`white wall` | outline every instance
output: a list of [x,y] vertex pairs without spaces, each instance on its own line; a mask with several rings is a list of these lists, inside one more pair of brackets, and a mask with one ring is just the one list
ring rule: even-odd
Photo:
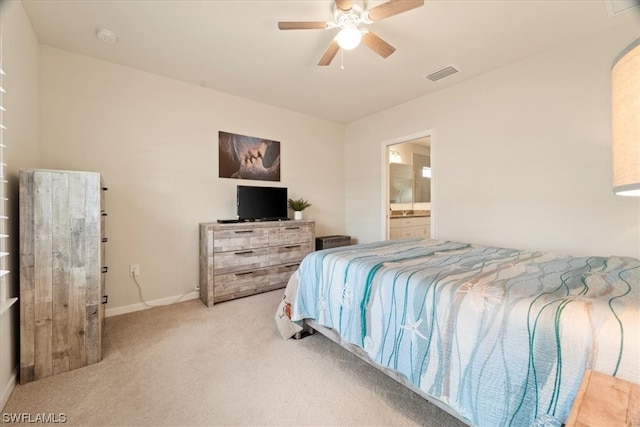
[[[305,218],[316,220],[316,235],[344,233],[344,161],[342,157],[344,125],[326,121],[125,67],[56,49],[41,46],[41,123],[43,168],[88,170],[101,172],[109,190],[106,194],[107,216],[107,291],[109,295],[108,314],[116,309],[139,303],[138,291],[128,274],[129,264],[140,264],[144,296],[147,301],[182,294],[198,286],[198,223],[235,217],[235,190],[237,184],[278,185],[289,187],[289,197],[309,199],[313,206],[305,211]],[[281,183],[218,178],[218,134],[219,130],[281,141]]]
[[346,169],[347,231],[362,242],[379,240],[383,229],[381,168],[382,142],[428,130],[434,130],[432,141],[433,199],[432,209],[436,238],[518,248],[546,250],[579,254],[640,256],[640,200],[615,196],[612,192],[610,121],[610,67],[615,56],[639,35],[636,25],[624,25],[603,34],[563,46],[349,124],[346,130],[345,158],[358,158],[359,162],[349,162]]
[[[8,264],[10,268],[8,297],[18,296],[19,269],[18,258],[18,171],[19,167],[38,167],[39,151],[38,75],[38,65],[39,47],[37,39],[26,16],[21,2],[12,0],[0,3],[0,33],[2,37],[2,66],[6,74],[3,78],[3,86],[6,91],[3,102],[5,107],[4,122],[7,129],[4,133],[6,170],[8,182],[8,203],[7,207],[10,217],[7,233],[12,237],[8,249],[10,253]],[[18,340],[19,330],[18,305],[14,304],[9,310],[0,316],[0,409],[5,405],[15,384],[18,361]]]

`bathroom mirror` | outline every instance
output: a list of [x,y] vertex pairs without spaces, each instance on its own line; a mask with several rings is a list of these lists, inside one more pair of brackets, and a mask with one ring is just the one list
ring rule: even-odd
[[412,166],[407,164],[391,163],[389,166],[389,203],[413,203],[413,174],[414,174]]
[[421,154],[413,153],[413,172],[414,182],[413,203],[423,203],[431,201],[431,181],[430,157]]
[[429,157],[413,153],[413,165],[394,163],[389,164],[389,203],[397,204],[406,203],[427,203],[431,201],[430,193],[431,187],[430,181],[431,177],[430,161]]

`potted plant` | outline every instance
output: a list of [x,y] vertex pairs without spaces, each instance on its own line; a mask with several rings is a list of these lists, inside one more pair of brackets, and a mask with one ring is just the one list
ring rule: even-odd
[[312,205],[305,200],[300,198],[298,199],[288,199],[288,205],[294,212],[294,220],[302,220],[302,211],[311,206]]

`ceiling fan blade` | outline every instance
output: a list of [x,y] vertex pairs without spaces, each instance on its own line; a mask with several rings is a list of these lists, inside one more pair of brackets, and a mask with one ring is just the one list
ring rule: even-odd
[[325,66],[329,65],[339,50],[340,48],[336,40],[332,40],[331,42],[325,51],[322,57],[318,63],[319,66]]
[[352,8],[352,0],[335,0],[336,6],[340,11],[347,12],[351,10]]
[[388,43],[375,34],[367,30],[362,36],[361,40],[363,44],[375,52],[383,58],[387,57],[394,53],[396,49]]
[[371,21],[377,21],[420,7],[424,5],[424,0],[391,0],[368,10],[368,16]]
[[325,21],[281,21],[277,23],[280,30],[286,30],[309,29],[325,29],[328,27],[328,23]]

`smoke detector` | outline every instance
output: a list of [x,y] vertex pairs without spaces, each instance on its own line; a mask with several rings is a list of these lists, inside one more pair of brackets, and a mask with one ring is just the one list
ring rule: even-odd
[[96,38],[100,41],[104,43],[111,44],[115,44],[117,41],[117,37],[115,33],[110,30],[103,28],[99,28],[96,32]]

